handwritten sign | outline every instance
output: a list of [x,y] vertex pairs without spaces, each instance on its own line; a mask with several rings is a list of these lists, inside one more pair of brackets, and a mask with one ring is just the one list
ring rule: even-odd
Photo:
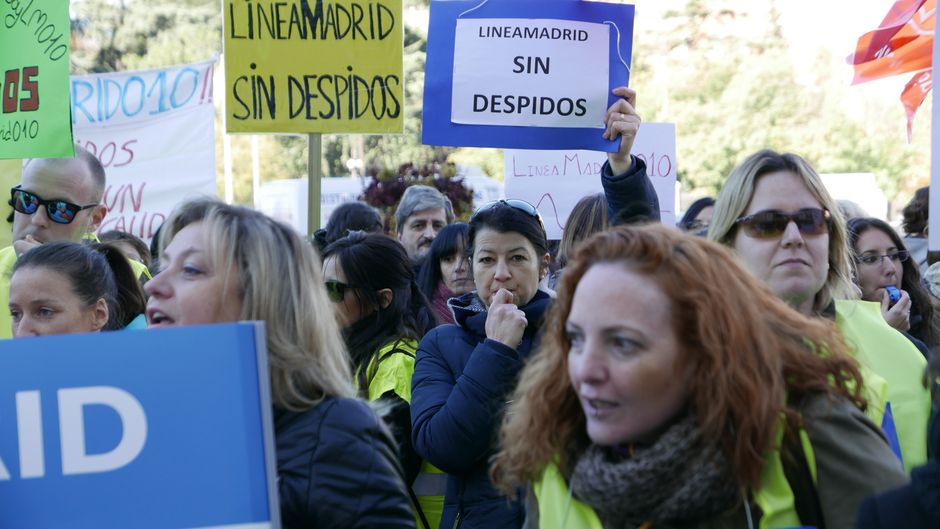
[[75,142],[98,156],[106,171],[107,181],[103,203],[110,210],[98,232],[114,230],[127,232],[148,241],[177,204],[191,195],[216,195],[214,124],[214,109],[212,101],[213,61],[142,71],[134,71],[71,77],[72,113],[75,129]]
[[[600,173],[607,156],[601,152],[580,150],[568,151],[505,150],[504,161],[506,196],[525,200],[536,205],[545,223],[549,239],[561,239],[567,219],[577,202],[584,196],[603,192]],[[662,224],[675,225],[676,144],[674,123],[643,123],[631,152],[646,163],[648,175],[654,186],[660,202]]]
[[226,90],[226,127],[228,132],[305,133],[379,133],[402,132],[404,103],[402,0],[254,0],[225,0],[223,4]]
[[454,58],[454,82],[452,102],[452,122],[466,124],[596,128],[603,121],[607,106],[607,79],[610,35],[608,25],[564,20],[457,19]]
[[51,529],[64,527],[106,529],[132,528],[275,529],[280,527],[270,383],[263,324],[256,322],[170,329],[50,336],[0,342],[0,488],[0,525],[5,529]]
[[524,0],[479,3],[471,0],[432,0],[425,82],[422,142],[426,144],[537,149],[583,149],[615,151],[620,140],[606,140],[602,137],[606,110],[616,99],[610,92],[614,87],[628,85],[634,10],[633,5],[567,0],[544,1]]
[[70,24],[67,2],[52,0],[6,0],[0,3],[0,81],[0,158],[11,159],[33,157],[70,157],[74,155],[71,126],[68,117],[69,106],[68,91]]

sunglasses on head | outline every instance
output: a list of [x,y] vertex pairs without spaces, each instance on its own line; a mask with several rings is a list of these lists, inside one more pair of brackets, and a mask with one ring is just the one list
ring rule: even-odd
[[827,210],[816,208],[805,208],[791,214],[773,210],[765,210],[746,216],[742,216],[735,220],[735,224],[741,226],[745,234],[754,238],[767,239],[780,237],[784,232],[791,221],[795,223],[801,234],[806,235],[820,235],[827,232],[831,215]]
[[61,224],[70,224],[75,218],[80,211],[95,207],[99,204],[94,204],[82,206],[78,205],[59,199],[46,200],[34,193],[22,189],[17,186],[11,189],[12,204],[15,211],[29,215],[36,213],[40,205],[44,206],[48,218],[53,222]]
[[346,291],[349,289],[358,288],[351,285],[333,280],[325,281],[325,285],[329,299],[335,303],[342,302],[345,296]]
[[506,206],[523,212],[532,217],[537,219],[542,222],[541,216],[535,206],[528,202],[520,199],[502,199],[489,202],[477,208],[471,216],[469,222],[473,222],[480,214],[500,206]]

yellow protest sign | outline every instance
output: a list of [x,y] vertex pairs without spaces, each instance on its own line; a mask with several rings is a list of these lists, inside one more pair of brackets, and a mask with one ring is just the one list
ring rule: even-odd
[[225,54],[226,130],[235,133],[386,133],[403,131],[403,52],[402,0],[224,0],[223,5]]

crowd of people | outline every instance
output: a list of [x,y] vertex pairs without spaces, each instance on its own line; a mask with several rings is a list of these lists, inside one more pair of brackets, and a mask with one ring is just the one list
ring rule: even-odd
[[282,526],[292,528],[536,529],[823,528],[940,528],[940,414],[933,397],[940,366],[940,265],[927,267],[925,196],[905,210],[906,237],[878,218],[844,216],[811,165],[797,154],[758,151],[734,168],[717,197],[695,201],[676,228],[661,226],[658,201],[642,160],[630,153],[641,123],[633,90],[621,87],[605,118],[604,138],[621,140],[601,170],[602,194],[582,198],[569,218],[557,251],[553,251],[537,208],[523,200],[498,200],[477,208],[466,222],[457,222],[448,198],[430,186],[409,186],[397,207],[394,232],[386,235],[380,215],[365,203],[341,205],[311,241],[259,212],[209,199],[187,199],[165,222],[153,248],[122,233],[93,235],[108,212],[101,203],[106,177],[97,159],[79,146],[75,158],[30,160],[12,193],[14,244],[0,251],[0,296],[8,296],[9,311],[0,325],[4,338],[257,320],[266,323]]

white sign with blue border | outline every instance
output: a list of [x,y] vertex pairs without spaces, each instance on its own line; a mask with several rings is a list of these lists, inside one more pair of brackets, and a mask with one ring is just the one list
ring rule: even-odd
[[580,149],[616,151],[620,140],[606,140],[602,137],[606,110],[616,99],[610,90],[628,84],[632,42],[634,9],[632,5],[563,0],[433,0],[431,9],[425,81],[422,140],[424,144],[535,149]]
[[276,461],[264,329],[261,323],[241,323],[162,330],[126,331],[0,341],[0,527],[11,529],[93,528],[98,529],[276,529],[280,527],[276,482]]

